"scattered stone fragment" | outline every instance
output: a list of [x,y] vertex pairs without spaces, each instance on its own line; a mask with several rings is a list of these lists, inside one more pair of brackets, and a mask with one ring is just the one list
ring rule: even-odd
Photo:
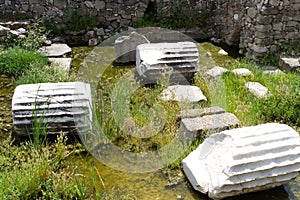
[[137,73],[139,78],[148,83],[157,83],[162,77],[164,73],[170,76],[170,82],[181,82],[193,79],[195,74],[199,69],[199,56],[198,49],[195,43],[191,42],[177,42],[175,43],[160,43],[142,44],[137,47],[136,58],[136,67]]
[[219,54],[227,56],[229,54],[224,50],[222,49],[218,51],[218,55]]
[[213,55],[209,52],[206,52],[206,57],[211,57]]
[[228,71],[228,70],[222,67],[216,66],[206,72],[204,73],[212,77],[219,77],[224,73]]
[[196,109],[182,110],[178,118],[182,119],[187,118],[192,118],[201,117],[207,115],[218,114],[225,113],[225,111],[224,109],[217,106],[213,106],[215,107],[210,107],[206,108]]
[[49,61],[52,62],[57,63],[59,67],[63,69],[67,72],[69,72],[71,65],[72,59],[70,58],[49,58]]
[[124,63],[135,62],[136,60],[136,50],[137,46],[141,44],[150,43],[148,39],[143,35],[136,32],[132,32],[129,36],[122,36],[116,39],[115,44],[115,62],[118,63]]
[[50,44],[52,45],[48,46],[41,47],[41,51],[45,53],[48,57],[62,57],[66,55],[71,53],[72,51],[70,47],[66,44]]
[[300,67],[300,58],[281,58],[280,61],[281,59],[280,63],[281,61],[283,68],[289,71],[291,71],[295,70],[295,69]]
[[240,125],[240,122],[234,114],[230,113],[220,113],[218,114],[206,115],[201,117],[189,118],[185,118],[181,120],[180,129],[180,130],[182,134],[187,136],[188,137],[195,137],[199,135],[203,138],[205,138],[214,133],[224,130],[232,128],[234,128]]
[[176,101],[183,102],[185,101],[192,102],[207,101],[207,99],[203,94],[200,88],[196,86],[184,85],[171,85],[173,86],[168,86],[167,89],[164,90],[161,95],[162,100],[167,101]]
[[240,68],[232,70],[232,73],[239,76],[253,76],[253,74],[249,69],[245,68]]
[[246,84],[245,82],[245,87],[253,94],[259,98],[262,98],[267,97],[268,93],[268,88],[267,88],[261,84],[257,82],[247,82]]
[[68,133],[82,133],[90,130],[92,118],[90,104],[91,106],[91,96],[90,85],[82,82],[67,82],[65,83],[45,83],[21,85],[16,87],[14,93],[12,100],[12,111],[13,123],[15,131],[18,136],[25,136],[33,133],[35,128],[34,121],[38,121],[39,125],[45,130],[47,134],[57,134],[61,132]]
[[265,74],[271,74],[276,75],[283,74],[283,73],[278,67],[274,66],[268,66],[261,68],[261,69],[264,75]]
[[208,138],[194,151],[187,156],[182,162],[184,171],[194,189],[206,194],[213,199],[220,199],[241,194],[246,193],[264,190],[283,185],[287,183],[298,176],[300,169],[300,143],[299,134],[289,126],[282,124],[270,123],[272,124],[266,124],[229,130],[214,134]]
[[90,46],[96,46],[98,43],[98,39],[96,38],[91,38],[90,40],[89,38],[88,45],[88,46],[92,47]]

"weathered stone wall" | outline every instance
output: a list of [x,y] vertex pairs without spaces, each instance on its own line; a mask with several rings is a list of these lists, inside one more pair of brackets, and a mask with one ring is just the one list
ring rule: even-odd
[[[249,57],[255,58],[266,55],[266,53],[271,52],[277,53],[280,49],[280,46],[289,45],[296,45],[300,46],[300,0],[233,0],[222,0],[192,1],[188,1],[190,7],[194,8],[199,12],[205,12],[209,11],[213,14],[207,19],[206,27],[202,30],[207,30],[206,35],[212,39],[212,41],[219,43],[225,42],[229,45],[239,46],[242,53]],[[169,1],[160,1],[159,6],[166,7]]]
[[[85,35],[85,41],[92,38],[98,40],[99,42],[113,35],[117,32],[125,30],[136,22],[138,18],[143,16],[148,4],[148,0],[89,0],[91,1],[83,0],[0,0],[0,19],[6,19],[14,17],[20,18],[34,18],[52,20],[58,28],[62,28],[66,31],[65,23],[66,15],[72,13],[72,10],[76,10],[78,14],[92,16],[97,20],[96,27],[100,28],[86,34]],[[77,33],[72,32],[66,33],[75,36],[82,36],[78,30]],[[80,22],[72,22],[76,24]]]
[[[97,27],[92,30],[85,30],[84,41],[86,42],[93,38],[92,43],[97,43],[123,30],[127,30],[128,26],[133,26],[137,19],[143,16],[148,7],[150,1],[153,4],[152,9],[163,9],[167,10],[168,7],[176,5],[176,2],[180,2],[180,9],[195,16],[200,13],[211,13],[204,21],[203,26],[195,30],[191,35],[202,38],[210,38],[215,42],[224,42],[230,45],[235,45],[240,47],[242,53],[249,57],[257,57],[265,55],[268,52],[279,52],[279,47],[283,44],[292,45],[299,44],[300,36],[300,0],[205,0],[188,0],[184,1],[180,0],[92,0],[88,1],[84,0],[0,0],[0,19],[6,18],[11,15],[23,13],[29,17],[35,17],[47,19],[53,19],[58,25],[62,23],[68,9],[74,8],[81,13],[85,13],[97,17],[98,21]],[[76,37],[83,37],[79,34],[70,32]]]
[[300,45],[300,0],[286,0],[282,1],[278,0],[266,0],[262,1],[256,0],[252,1],[255,5],[248,8],[246,13],[244,17],[243,28],[241,33],[240,42],[240,48],[246,48],[246,53],[247,57],[256,57],[261,56],[269,52],[276,52],[280,50],[280,46],[287,45],[295,46],[296,45]]

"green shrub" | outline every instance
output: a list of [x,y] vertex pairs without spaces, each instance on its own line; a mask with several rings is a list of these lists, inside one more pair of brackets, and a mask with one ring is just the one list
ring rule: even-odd
[[35,62],[31,64],[31,67],[26,70],[21,77],[20,76],[16,83],[18,85],[25,84],[44,83],[48,82],[52,83],[59,82],[67,82],[72,81],[76,78],[71,75],[70,77],[66,70],[61,68],[56,64],[55,63],[50,65],[41,65],[44,63]]
[[145,14],[142,18],[137,21],[136,26],[139,27],[159,27],[172,29],[183,28],[187,28],[199,26],[204,24],[207,19],[211,14],[207,12],[196,12],[193,6],[187,1],[178,0],[176,1],[170,1],[168,6],[164,9],[158,9]]
[[2,73],[11,76],[17,77],[21,75],[27,70],[28,70],[33,63],[35,63],[41,67],[47,64],[48,60],[47,57],[42,54],[32,50],[26,50],[19,47],[14,47],[16,48],[9,48],[0,53],[0,73]]
[[13,47],[18,46],[24,49],[31,50],[36,50],[44,44],[46,39],[47,34],[48,34],[44,26],[43,26],[38,22],[27,27],[27,35],[24,37],[15,37],[11,36],[7,38],[6,37],[5,46],[8,47]]
[[67,10],[65,16],[64,14],[63,20],[66,26],[66,29],[70,31],[76,31],[85,30],[89,28],[94,27],[97,25],[98,21],[96,17],[86,14],[81,13],[80,11],[74,8],[70,9],[72,10]]

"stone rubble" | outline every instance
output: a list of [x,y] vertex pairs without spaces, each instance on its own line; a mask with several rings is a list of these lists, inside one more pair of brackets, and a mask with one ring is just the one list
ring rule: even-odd
[[45,56],[52,57],[61,57],[69,54],[73,51],[72,50],[67,44],[52,44],[49,46],[45,46],[40,48],[41,51],[47,55]]
[[283,57],[279,59],[281,60],[280,61],[281,63],[283,68],[288,71],[292,71],[298,68],[300,68],[300,57],[296,58],[288,58]]
[[203,142],[196,150],[192,152],[182,161],[183,169],[194,189],[208,195],[211,199],[220,199],[241,194],[269,189],[275,187],[288,183],[299,175],[300,167],[300,141],[299,134],[289,126],[282,124],[272,123],[223,131],[212,135]]
[[273,66],[264,66],[266,67],[262,67],[260,70],[264,73],[262,74],[266,74],[279,75],[285,73],[278,68],[279,67]]
[[171,85],[173,86],[168,86],[166,89],[162,91],[161,95],[161,99],[165,101],[171,101],[188,102],[195,103],[201,101],[207,101],[207,99],[203,94],[200,88],[196,86],[184,85]]
[[202,117],[187,118],[183,118],[181,121],[180,128],[180,132],[187,137],[192,138],[198,137],[205,138],[214,133],[228,129],[237,127],[240,125],[240,121],[238,119],[234,114],[225,112],[218,112],[207,115],[201,116]]
[[228,71],[228,70],[222,67],[216,66],[211,69],[205,72],[205,74],[211,77],[213,77],[213,78],[222,76],[222,74]]
[[132,32],[127,36],[122,36],[116,39],[115,42],[115,62],[117,63],[121,63],[125,64],[126,63],[135,62],[136,60],[136,50],[137,46],[141,44],[145,44],[150,43],[148,39],[143,35],[136,32]]
[[64,70],[68,73],[71,67],[71,65],[72,59],[70,58],[49,58],[49,61],[52,62],[56,63],[60,68]]
[[245,85],[246,88],[253,94],[257,97],[260,98],[264,98],[268,96],[268,92],[269,92],[268,88],[267,88],[261,84],[257,82],[246,82]]
[[224,50],[222,49],[218,51],[218,54],[227,56],[229,54]]
[[245,77],[246,76],[255,76],[253,74],[249,69],[245,68],[236,68],[238,69],[234,69],[233,68],[232,73],[236,75]]

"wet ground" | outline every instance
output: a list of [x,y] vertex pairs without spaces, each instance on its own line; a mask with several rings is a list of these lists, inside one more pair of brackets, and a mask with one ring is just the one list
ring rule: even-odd
[[[115,170],[103,164],[90,156],[85,158],[79,157],[73,157],[69,162],[79,164],[78,172],[85,175],[92,183],[94,179],[96,184],[100,190],[104,190],[110,193],[120,192],[124,194],[132,194],[139,199],[157,199],[161,200],[168,199],[204,200],[209,199],[210,198],[200,193],[194,191],[189,183],[181,171],[175,171],[171,172],[166,170],[161,170],[156,172],[139,174],[127,173]],[[14,82],[12,78],[9,78],[3,75],[0,75],[0,138],[5,137],[11,133],[12,129],[11,103],[14,87]],[[279,187],[271,190],[254,193],[231,198],[237,200],[247,199],[251,200],[256,199],[281,200],[296,199],[300,199],[300,175],[297,179],[284,187]],[[92,49],[84,47],[78,47],[73,49],[73,68],[76,70],[82,62]],[[209,51],[215,55],[216,63],[220,65],[225,62],[229,61],[233,58],[227,57],[223,61],[221,56],[215,54],[219,49],[219,47],[215,47],[208,43],[202,45],[203,51]],[[91,165],[97,173],[96,177],[92,174]],[[112,70],[119,70],[117,69],[109,69]]]

